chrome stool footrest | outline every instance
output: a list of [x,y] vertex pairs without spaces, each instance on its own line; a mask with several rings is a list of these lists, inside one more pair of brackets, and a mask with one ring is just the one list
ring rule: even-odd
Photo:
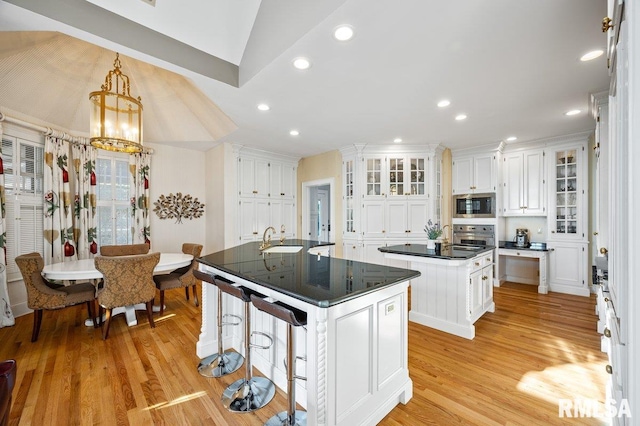
[[[234,314],[224,314],[222,315],[223,321],[221,324],[223,326],[229,325],[232,326],[237,326],[241,324],[242,322],[242,317],[239,316]],[[225,322],[224,319],[226,317],[230,317],[235,321],[229,321]]]
[[[293,378],[296,379],[306,381],[308,377],[303,376],[299,376],[295,374],[296,363],[294,363],[293,367],[294,373]],[[307,361],[307,358],[302,356],[296,356],[295,359],[297,360],[301,360],[305,362]],[[283,360],[283,364],[286,370],[287,369],[288,371],[288,366],[286,357]]]
[[288,411],[283,411],[274,416],[267,420],[264,426],[306,426],[307,422],[307,411],[295,411],[293,420],[289,416]]
[[264,337],[270,341],[267,345],[261,345],[253,343],[250,343],[249,346],[251,348],[263,349],[267,349],[271,347],[272,346],[274,341],[272,337],[266,333],[257,331],[255,331],[251,332],[251,338],[255,335],[260,335]]

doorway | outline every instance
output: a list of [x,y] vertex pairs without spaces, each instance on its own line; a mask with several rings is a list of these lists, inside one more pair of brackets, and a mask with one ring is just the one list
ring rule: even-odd
[[335,242],[334,232],[332,226],[335,222],[334,204],[332,200],[334,178],[302,183],[303,184],[302,199],[302,238],[307,239],[325,242]]

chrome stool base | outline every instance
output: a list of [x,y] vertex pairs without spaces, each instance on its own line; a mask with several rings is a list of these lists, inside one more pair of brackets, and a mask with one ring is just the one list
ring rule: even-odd
[[244,357],[240,354],[236,352],[225,352],[221,355],[217,354],[212,355],[201,360],[198,366],[198,371],[202,376],[212,378],[218,378],[232,373],[238,370],[242,365],[244,361]]
[[306,411],[300,411],[296,410],[294,414],[294,419],[289,419],[287,411],[281,412],[267,420],[264,426],[306,426],[307,422],[307,415]]
[[272,381],[263,377],[253,377],[248,381],[244,378],[238,380],[227,387],[223,393],[222,398],[222,402],[224,407],[233,412],[240,412],[242,413],[255,411],[263,407],[271,401],[275,394],[275,386]]

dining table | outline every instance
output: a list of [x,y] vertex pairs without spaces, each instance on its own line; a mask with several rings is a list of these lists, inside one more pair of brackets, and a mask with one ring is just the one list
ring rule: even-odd
[[[82,259],[56,263],[45,265],[42,271],[42,276],[48,280],[68,281],[89,280],[97,281],[103,278],[102,273],[96,269],[94,259]],[[182,253],[168,253],[161,253],[159,262],[154,269],[153,274],[156,275],[167,274],[177,269],[191,264],[194,255]],[[112,309],[112,316],[125,313],[126,319],[128,326],[138,325],[135,313],[136,310],[146,311],[146,307],[144,303],[133,305],[120,307]],[[90,318],[85,321],[85,326],[93,326],[93,320]],[[153,312],[160,312],[160,307],[154,305]]]

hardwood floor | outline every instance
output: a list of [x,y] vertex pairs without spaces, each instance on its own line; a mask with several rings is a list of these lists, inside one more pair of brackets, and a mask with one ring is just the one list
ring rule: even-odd
[[[231,414],[222,407],[219,397],[226,386],[242,376],[242,369],[231,376],[219,379],[207,379],[198,374],[195,346],[200,330],[200,310],[185,300],[183,289],[166,291],[166,316],[156,319],[156,328],[151,330],[143,314],[139,315],[139,326],[127,327],[122,316],[113,318],[109,339],[102,342],[100,331],[83,325],[86,313],[85,306],[44,312],[39,342],[30,343],[32,315],[16,318],[16,326],[0,329],[0,359],[15,358],[18,363],[18,374],[10,420],[10,425],[132,425],[155,424],[180,425],[261,425],[272,415],[286,408],[286,396],[279,389],[273,401],[262,410],[249,414]],[[558,398],[604,400],[606,356],[600,352],[600,337],[596,332],[595,299],[558,294],[538,295],[535,287],[510,283],[495,290],[496,313],[484,315],[476,324],[476,339],[467,340],[411,323],[409,327],[409,366],[415,393],[407,405],[399,405],[379,424],[384,425],[515,425],[604,424],[603,420],[583,418],[558,418]]]

